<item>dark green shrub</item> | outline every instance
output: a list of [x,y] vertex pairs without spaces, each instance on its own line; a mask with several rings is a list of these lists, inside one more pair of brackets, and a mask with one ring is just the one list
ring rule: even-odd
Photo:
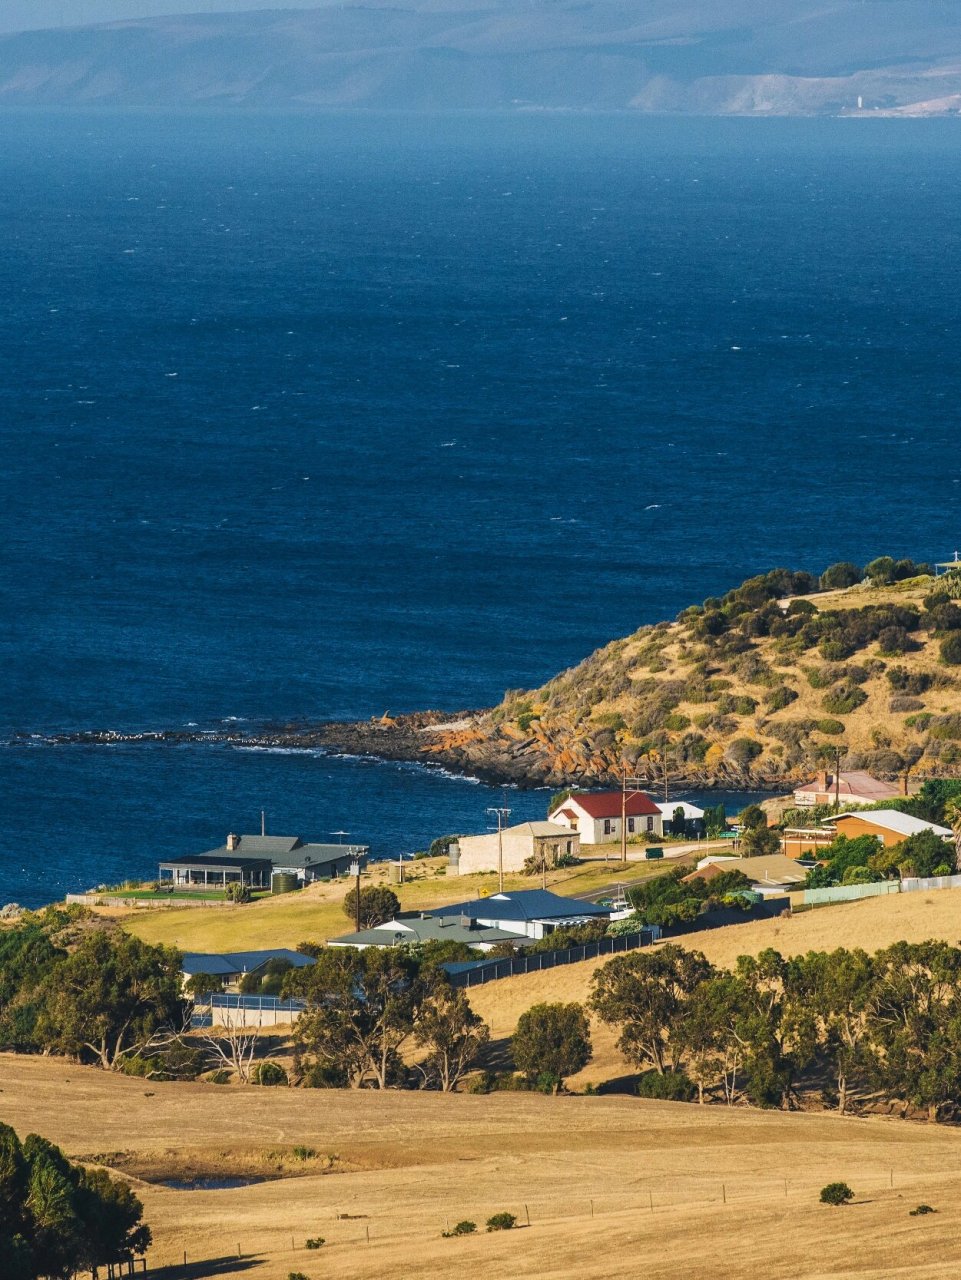
[[826,1204],[837,1206],[848,1204],[854,1197],[853,1191],[846,1183],[838,1181],[826,1185],[820,1192],[820,1202]]
[[469,1220],[464,1220],[459,1222],[450,1230],[442,1233],[443,1238],[452,1238],[464,1236],[472,1234],[476,1232],[476,1223]]
[[841,589],[853,586],[862,580],[863,572],[858,566],[850,562],[839,562],[830,566],[821,574],[820,581],[821,590]]
[[893,666],[886,671],[886,678],[894,691],[907,695],[916,696],[924,693],[931,687],[932,679],[930,675],[922,672],[912,672],[901,666]]
[[772,712],[784,709],[797,699],[798,695],[796,691],[788,686],[783,685],[771,692],[767,700],[767,708]]
[[252,892],[249,886],[235,881],[234,883],[228,884],[224,892],[224,896],[226,901],[238,904],[249,904],[252,900]]
[[214,1071],[205,1076],[204,1080],[208,1083],[216,1085],[225,1085],[229,1083],[230,1079],[230,1072],[226,1069],[222,1068]]
[[854,645],[836,635],[831,635],[822,640],[819,646],[819,651],[822,657],[831,662],[841,661],[850,656],[854,651]]
[[836,682],[836,676],[834,671],[830,668],[805,668],[804,673],[810,686],[815,689],[828,688]]
[[940,643],[939,650],[942,663],[949,665],[961,665],[961,632],[951,632]]
[[304,1242],[307,1250],[316,1250],[322,1247],[325,1242],[325,1238],[321,1237],[315,1237],[309,1238]]
[[252,1080],[255,1084],[266,1087],[288,1085],[288,1075],[281,1065],[272,1061],[266,1061],[257,1065],[252,1075]]
[[816,723],[816,727],[818,731],[827,735],[835,736],[845,732],[845,725],[841,721],[830,718],[821,718]]
[[516,1215],[506,1212],[500,1212],[493,1215],[487,1220],[486,1227],[488,1232],[514,1229],[517,1220]]
[[295,1146],[292,1150],[292,1154],[294,1158],[304,1161],[316,1158],[317,1154],[316,1149],[305,1146]]
[[287,1280],[309,1280],[311,1279],[302,1272],[296,1271],[290,1271],[287,1276]]
[[865,703],[868,696],[862,689],[855,685],[841,685],[834,688],[822,698],[822,706],[824,710],[835,715],[849,714]]
[[929,610],[930,616],[930,625],[934,630],[947,632],[961,630],[961,607],[952,602],[943,602]]
[[926,1204],[919,1204],[916,1208],[910,1211],[910,1216],[922,1216],[938,1212],[934,1208]]
[[726,751],[726,758],[739,767],[745,768],[761,755],[763,750],[761,744],[750,738],[742,737],[731,742]]
[[666,717],[663,723],[663,727],[670,731],[682,731],[691,726],[691,719],[683,713],[673,712]]
[[457,841],[458,835],[446,835],[437,838],[432,841],[427,851],[429,857],[447,857],[449,853],[449,848],[452,843]]
[[687,1076],[679,1072],[668,1072],[661,1074],[652,1070],[642,1074],[636,1083],[635,1090],[637,1096],[649,1099],[682,1102],[692,1102],[697,1095],[697,1088]]

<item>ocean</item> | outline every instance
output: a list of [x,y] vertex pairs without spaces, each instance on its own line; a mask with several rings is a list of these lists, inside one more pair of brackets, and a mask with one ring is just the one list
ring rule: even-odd
[[[502,792],[413,766],[211,746],[50,747],[43,735],[73,728],[134,730],[485,707],[510,687],[532,687],[602,644],[777,564],[810,569],[884,553],[940,560],[958,547],[961,144],[957,121],[679,121],[551,114],[476,118],[6,113],[0,115],[0,418],[3,488],[0,510],[0,900],[36,905],[71,890],[154,873],[159,857],[219,844],[228,830],[268,831],[322,840],[339,830],[384,856],[423,848],[437,834],[483,830]],[[544,792],[509,792],[517,819],[543,815]]]

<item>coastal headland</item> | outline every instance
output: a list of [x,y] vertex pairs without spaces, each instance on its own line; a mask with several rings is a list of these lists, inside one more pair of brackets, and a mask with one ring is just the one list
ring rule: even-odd
[[612,642],[534,690],[509,690],[494,708],[456,712],[426,711],[347,722],[298,722],[126,733],[96,730],[49,735],[52,744],[133,742],[194,743],[310,750],[429,765],[490,782],[526,786],[611,785],[628,773],[654,786],[668,777],[672,786],[779,789],[821,763],[843,757],[847,768],[864,768],[885,779],[956,776],[961,769],[961,577],[955,571],[935,577],[927,566],[882,557],[867,566],[833,565],[820,576],[777,568],[681,612],[676,619],[649,625]]

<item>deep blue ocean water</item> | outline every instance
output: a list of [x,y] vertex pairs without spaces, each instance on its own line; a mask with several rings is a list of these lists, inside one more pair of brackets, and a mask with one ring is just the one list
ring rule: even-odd
[[[881,553],[940,559],[959,546],[961,135],[956,121],[673,121],[561,117],[473,119],[0,114],[0,426],[2,430],[0,734],[84,727],[131,729],[296,717],[359,717],[418,708],[489,706],[507,687],[532,686],[607,641],[778,563],[813,569]],[[0,899],[36,904],[69,889],[154,871],[158,856],[210,847],[230,829],[255,830],[265,807],[269,830],[320,839],[342,828],[383,854],[415,849],[446,830],[483,830],[495,792],[417,768],[222,748],[15,746],[0,748]],[[541,816],[544,793],[510,793],[516,817]]]

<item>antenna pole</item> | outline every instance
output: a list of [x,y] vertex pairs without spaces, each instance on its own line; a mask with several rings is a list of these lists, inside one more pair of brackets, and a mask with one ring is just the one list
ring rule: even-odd
[[261,810],[261,837],[265,836],[265,810]]

